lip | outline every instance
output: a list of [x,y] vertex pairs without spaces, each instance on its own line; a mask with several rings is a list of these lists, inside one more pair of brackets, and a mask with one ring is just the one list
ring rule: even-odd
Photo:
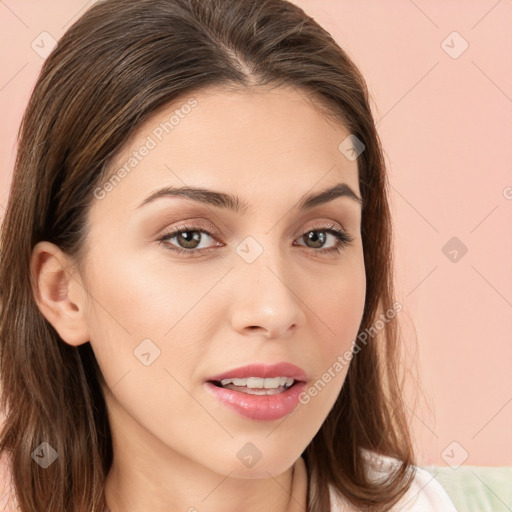
[[219,387],[211,382],[206,382],[205,385],[207,391],[217,398],[220,402],[239,415],[252,420],[269,421],[280,419],[295,410],[299,403],[300,394],[306,390],[306,383],[297,381],[288,389],[278,394],[270,395],[254,395]]
[[[267,421],[277,420],[291,413],[298,406],[301,393],[306,389],[307,375],[300,367],[287,362],[282,362],[275,364],[263,364],[255,363],[233,369],[211,377],[205,383],[206,390],[214,396],[223,404],[241,416],[254,420]],[[273,395],[256,395],[219,387],[214,383],[229,378],[247,378],[256,377],[264,378],[283,377],[292,378],[296,381],[289,389]]]
[[297,366],[287,362],[280,362],[272,365],[254,363],[243,367],[236,368],[211,377],[206,382],[219,382],[224,379],[231,378],[239,378],[258,377],[263,378],[284,377],[293,378],[295,381],[306,382],[307,378],[306,374],[302,369]]

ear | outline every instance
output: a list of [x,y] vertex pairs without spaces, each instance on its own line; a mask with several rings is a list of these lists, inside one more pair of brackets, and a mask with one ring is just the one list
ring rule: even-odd
[[90,340],[86,314],[86,291],[78,273],[73,267],[70,260],[56,245],[49,242],[44,241],[38,243],[33,249],[31,259],[30,268],[34,297],[40,311],[55,329],[63,340],[70,345],[77,346],[87,342]]

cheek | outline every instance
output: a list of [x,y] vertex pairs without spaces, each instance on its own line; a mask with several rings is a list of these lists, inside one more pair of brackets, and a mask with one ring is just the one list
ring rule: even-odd
[[328,364],[336,356],[350,348],[357,336],[365,305],[366,283],[364,264],[362,257],[349,260],[345,266],[340,266],[339,271],[335,276],[331,271],[329,276],[322,280],[317,279],[309,294],[307,303],[311,310],[312,317],[318,328],[318,334],[322,333],[321,338],[323,346],[322,352],[326,357],[323,363]]
[[[220,277],[212,274],[203,280],[191,280],[185,272],[172,272],[160,265],[149,265],[142,260],[126,258],[122,261],[102,262],[91,286],[95,298],[93,311],[90,317],[91,344],[106,382],[121,408],[114,406],[115,415],[137,432],[140,424],[146,430],[154,433],[169,446],[174,446],[176,438],[182,443],[190,436],[189,442],[197,443],[201,438],[199,427],[208,421],[203,407],[189,395],[193,388],[194,370],[204,353],[205,347],[200,336],[201,326],[206,320],[206,314],[211,315],[212,303],[206,295]],[[184,427],[184,422],[198,425],[197,429]]]
[[353,355],[353,344],[356,340],[365,305],[366,283],[364,264],[361,251],[360,256],[346,261],[346,266],[340,266],[339,273],[335,276],[331,273],[329,279],[315,279],[315,286],[308,295],[307,305],[310,309],[309,317],[310,327],[315,334],[315,348],[308,347],[308,353],[304,354],[306,360],[317,361],[316,372],[301,399],[310,421],[317,417],[315,428],[319,428],[332,408],[343,386]]
[[94,305],[88,317],[91,335],[91,343],[108,385],[114,383],[129,371],[145,368],[170,368],[181,382],[190,381],[190,368],[194,368],[205,348],[202,340],[205,325],[210,325],[209,319],[218,315],[214,298],[215,293],[210,293],[223,274],[225,270],[203,273],[201,279],[197,279],[197,272],[182,270],[177,265],[172,270],[166,260],[148,263],[145,257],[132,257],[114,258],[92,261],[91,268],[98,269],[93,274],[90,292]]

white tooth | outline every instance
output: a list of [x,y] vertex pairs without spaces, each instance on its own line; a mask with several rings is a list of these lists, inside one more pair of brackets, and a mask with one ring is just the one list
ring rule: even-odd
[[250,388],[263,388],[264,386],[264,380],[266,379],[254,377],[248,377],[246,386]]
[[279,377],[279,384],[280,386],[284,386],[286,382],[287,378],[285,377]]
[[269,378],[253,377],[247,378],[238,378],[224,379],[220,380],[222,387],[232,383],[233,385],[241,387],[247,387],[253,389],[276,389],[279,387],[290,387],[294,382],[294,378],[280,377]]
[[274,388],[276,388],[283,385],[282,382],[282,378],[277,377],[275,378],[265,378],[263,387],[267,389]]

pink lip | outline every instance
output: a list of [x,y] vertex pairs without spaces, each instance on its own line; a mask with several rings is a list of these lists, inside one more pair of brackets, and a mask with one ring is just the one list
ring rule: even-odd
[[298,406],[300,394],[306,390],[306,382],[295,382],[293,386],[287,390],[275,395],[253,395],[228,389],[221,388],[210,382],[205,383],[207,391],[213,394],[217,399],[240,415],[253,420],[258,420],[267,421],[276,420],[289,414]]
[[305,382],[307,379],[305,372],[300,368],[290,363],[284,362],[275,364],[270,365],[260,364],[252,364],[234,369],[212,377],[207,380],[210,382],[215,381],[219,382],[224,379],[231,378],[238,378],[259,377],[263,378],[282,377],[294,378],[297,381]]
[[[302,369],[290,363],[284,362],[272,365],[258,364],[252,364],[234,369],[212,377],[205,383],[206,389],[224,404],[240,415],[255,420],[271,421],[279,419],[289,414],[297,407],[301,393],[306,389],[307,376]],[[247,378],[250,377],[270,378],[275,377],[286,377],[295,379],[295,383],[288,390],[272,395],[255,395],[216,386],[214,383],[229,378]]]

